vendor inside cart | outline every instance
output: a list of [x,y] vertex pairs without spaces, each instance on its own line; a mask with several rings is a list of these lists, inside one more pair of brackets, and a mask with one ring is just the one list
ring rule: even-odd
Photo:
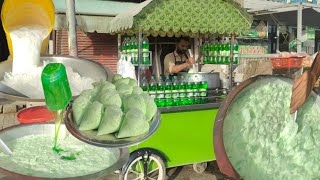
[[195,63],[195,61],[193,57],[188,57],[187,55],[187,51],[190,46],[190,38],[188,37],[181,37],[176,39],[176,47],[175,51],[165,56],[164,63],[164,74],[165,76],[172,75],[177,75],[178,72],[187,72],[191,66]]

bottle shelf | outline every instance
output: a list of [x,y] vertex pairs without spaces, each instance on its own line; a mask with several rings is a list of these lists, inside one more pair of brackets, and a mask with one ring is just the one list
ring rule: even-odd
[[[152,51],[142,51],[142,55],[141,62],[140,66],[148,66],[146,67],[152,66],[153,58],[152,59],[153,55],[152,57]],[[135,66],[139,66],[137,58],[139,57],[133,55],[139,53],[137,52],[121,52],[120,55],[122,55],[126,56],[126,57],[131,59],[132,64]],[[145,64],[144,63],[144,58],[147,58],[149,63]],[[146,57],[145,53],[149,53],[148,54]]]

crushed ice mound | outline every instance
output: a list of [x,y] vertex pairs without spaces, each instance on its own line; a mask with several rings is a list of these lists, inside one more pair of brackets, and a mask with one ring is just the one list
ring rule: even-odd
[[295,122],[290,114],[290,102],[291,98],[292,84],[284,78],[271,77],[259,80],[249,86],[236,96],[229,108],[223,126],[223,137],[225,149],[232,164],[236,171],[246,180],[295,180],[320,179],[320,163],[319,165],[320,156],[319,152],[320,146],[320,115],[319,96],[310,96],[307,102],[299,109],[298,113],[297,122]]
[[[2,83],[23,94],[33,99],[44,99],[44,93],[42,87],[41,79],[41,75],[42,71],[46,64],[50,63],[52,62],[44,62],[44,65],[41,67],[33,67],[29,69],[29,73],[28,74],[24,73],[19,74],[5,73],[4,78],[2,81]],[[91,78],[87,77],[83,77],[78,73],[73,71],[72,68],[65,65],[69,82],[73,97],[78,95],[84,90],[93,88],[92,83],[95,81]]]

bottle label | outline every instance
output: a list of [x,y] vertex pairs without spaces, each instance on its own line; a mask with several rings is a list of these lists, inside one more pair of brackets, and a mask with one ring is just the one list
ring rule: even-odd
[[166,96],[164,96],[164,91],[157,91],[157,97],[158,99],[162,99]]
[[172,98],[175,99],[179,97],[179,91],[177,90],[172,90]]
[[133,55],[134,58],[138,58],[138,53],[136,52],[134,52]]
[[154,91],[149,91],[150,98],[151,97],[156,98],[156,92]]
[[179,90],[179,94],[180,98],[185,98],[186,96],[185,90],[183,89],[184,90]]
[[146,49],[141,50],[143,51],[143,57],[149,57],[149,51],[150,50]]
[[195,97],[200,96],[200,94],[198,90],[199,89],[194,89],[194,95]]
[[165,97],[166,99],[170,99],[172,97],[171,90],[165,90]]
[[202,97],[206,97],[207,96],[207,92],[206,89],[199,89],[200,95]]
[[188,89],[187,92],[187,97],[193,97],[194,95],[193,90],[192,89]]

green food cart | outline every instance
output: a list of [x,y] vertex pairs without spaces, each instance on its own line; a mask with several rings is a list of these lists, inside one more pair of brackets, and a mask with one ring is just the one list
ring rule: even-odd
[[[206,168],[207,162],[215,160],[213,144],[213,129],[215,117],[217,113],[222,99],[208,96],[209,101],[205,104],[197,104],[185,106],[179,106],[163,107],[159,108],[161,112],[161,120],[160,127],[154,135],[144,142],[138,145],[130,147],[130,158],[126,165],[122,168],[121,179],[165,179],[166,168],[194,164],[194,169],[198,172],[202,172]],[[177,0],[147,0],[127,12],[118,15],[110,22],[110,34],[118,34],[119,55],[121,55],[121,35],[138,35],[138,82],[141,83],[141,70],[149,68],[141,64],[142,50],[142,34],[158,37],[188,36],[196,39],[199,43],[195,49],[199,49],[203,38],[220,35],[227,36],[232,35],[231,45],[233,48],[234,34],[242,34],[249,31],[252,21],[252,17],[231,0],[203,0],[199,1]],[[231,63],[230,68],[232,73],[233,53],[231,53],[230,58]]]

